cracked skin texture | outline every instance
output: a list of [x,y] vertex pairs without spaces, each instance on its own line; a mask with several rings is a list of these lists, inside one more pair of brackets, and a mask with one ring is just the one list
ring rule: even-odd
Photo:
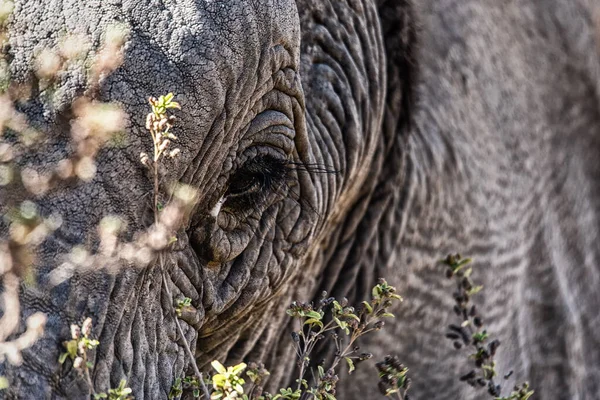
[[[17,0],[11,28],[12,73],[15,79],[28,81],[36,52],[57,42],[65,31],[86,34],[98,45],[105,27],[117,21],[131,28],[123,65],[103,82],[99,97],[123,103],[130,116],[127,144],[119,148],[106,148],[98,155],[98,173],[92,182],[57,188],[38,201],[44,212],[59,211],[64,225],[41,247],[37,289],[23,287],[21,299],[25,315],[41,310],[49,316],[46,335],[25,354],[22,368],[0,366],[12,384],[5,398],[86,398],[86,385],[75,371],[56,362],[71,324],[91,315],[100,345],[95,355],[92,380],[97,391],[105,391],[126,378],[137,399],[166,398],[174,378],[186,370],[185,354],[177,335],[157,264],[141,270],[126,266],[116,277],[99,271],[75,276],[58,287],[48,288],[48,276],[66,251],[86,241],[103,215],[120,214],[127,221],[130,235],[151,224],[150,181],[137,158],[152,145],[143,127],[147,96],[173,91],[182,105],[177,128],[182,155],[168,170],[169,178],[199,187],[200,199],[168,259],[171,291],[191,298],[194,311],[184,315],[184,331],[202,369],[215,357],[228,364],[245,360],[264,361],[272,372],[271,388],[293,382],[294,357],[288,338],[289,322],[283,311],[292,299],[310,299],[324,290],[359,302],[380,276],[386,277],[406,298],[393,324],[361,344],[378,358],[394,352],[410,367],[415,399],[479,399],[479,394],[456,380],[466,366],[443,338],[442,329],[452,318],[448,284],[442,281],[434,260],[457,250],[478,260],[477,278],[488,288],[479,301],[490,330],[503,341],[498,370],[514,369],[516,376],[530,381],[540,399],[591,399],[600,393],[599,293],[600,151],[600,63],[596,6],[591,0],[531,2],[486,0],[364,1],[65,1]],[[72,99],[83,90],[81,70],[75,67],[64,75],[51,103],[43,90],[22,106],[32,123],[48,132],[48,141],[25,164],[46,169],[70,153],[64,115]],[[290,160],[300,165],[324,165],[337,173],[322,173],[308,167],[291,169],[280,184],[261,186],[259,195],[231,196],[233,183],[250,165],[276,168],[254,160]],[[375,368],[364,365],[349,379],[341,379],[339,399],[377,398]],[[218,215],[210,211],[226,196]]]

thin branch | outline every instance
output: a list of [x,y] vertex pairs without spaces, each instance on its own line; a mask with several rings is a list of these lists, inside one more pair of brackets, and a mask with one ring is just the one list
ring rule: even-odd
[[[210,394],[206,385],[203,379],[203,374],[199,370],[197,365],[193,354],[186,339],[182,328],[178,318],[174,312],[174,318],[175,322],[178,332],[182,339],[184,346],[186,352],[190,360],[191,365],[198,380],[207,399],[210,399]],[[166,271],[164,267],[164,262],[162,253],[159,254],[159,258],[161,266],[161,272],[163,284],[165,288],[167,295],[170,300],[172,310],[175,310],[173,302],[173,298],[166,277]]]

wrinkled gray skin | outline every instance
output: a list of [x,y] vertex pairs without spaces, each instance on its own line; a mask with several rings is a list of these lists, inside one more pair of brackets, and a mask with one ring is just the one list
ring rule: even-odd
[[[184,329],[202,369],[214,358],[229,364],[245,360],[264,361],[272,372],[271,388],[292,382],[295,358],[289,338],[290,323],[283,311],[292,299],[311,299],[325,290],[356,302],[365,298],[378,277],[386,277],[405,298],[395,323],[361,344],[377,358],[396,353],[410,368],[415,399],[464,399],[484,397],[455,378],[468,370],[464,353],[458,355],[443,336],[445,325],[452,321],[452,284],[444,280],[435,260],[455,250],[477,259],[476,279],[487,287],[478,300],[489,329],[503,341],[498,370],[530,381],[540,399],[594,399],[600,392],[600,231],[600,72],[598,6],[591,0],[560,1],[424,0],[413,6],[393,0],[174,1],[121,0],[85,2],[17,0],[13,26],[14,76],[27,80],[33,52],[54,42],[65,29],[90,34],[97,42],[103,27],[118,20],[132,27],[123,66],[102,83],[101,98],[121,102],[132,116],[127,147],[102,150],[97,177],[90,183],[61,187],[39,201],[46,211],[60,210],[66,223],[43,247],[38,291],[23,289],[24,314],[40,310],[50,317],[45,337],[27,352],[22,368],[0,368],[12,380],[8,398],[85,398],[85,385],[72,368],[57,365],[62,341],[69,337],[69,324],[91,315],[99,341],[92,378],[97,391],[104,391],[126,378],[137,399],[165,399],[175,376],[181,376],[188,365],[156,264],[142,270],[127,268],[116,277],[101,272],[76,277],[54,289],[44,289],[48,273],[74,244],[83,243],[103,215],[122,214],[133,232],[151,224],[150,178],[137,159],[141,150],[150,151],[150,139],[143,126],[147,97],[173,91],[183,107],[176,130],[183,152],[170,167],[170,177],[200,188],[200,199],[173,252],[167,254],[172,292],[190,297],[196,312],[185,317]],[[319,173],[318,168],[291,168],[283,184],[261,187],[258,197],[227,198],[216,218],[210,213],[245,164],[266,154],[305,165],[320,164],[337,173]],[[63,110],[48,106],[43,93],[24,107],[34,122],[50,131],[50,142],[31,163],[47,168],[70,152]],[[339,399],[378,398],[374,366],[365,364],[349,379],[341,379]],[[80,88],[81,75],[67,75],[58,102],[67,105]]]

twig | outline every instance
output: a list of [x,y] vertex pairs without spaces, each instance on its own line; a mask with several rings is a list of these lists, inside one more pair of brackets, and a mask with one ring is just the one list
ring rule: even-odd
[[[184,333],[178,318],[175,314],[174,318],[178,332],[181,337],[183,341],[184,347],[189,358],[193,369],[195,374],[199,381],[206,399],[210,399],[210,394],[206,385],[203,379],[203,374],[199,370],[197,365],[195,361],[195,358],[184,335]],[[173,299],[166,277],[166,270],[164,267],[164,262],[163,255],[161,252],[159,255],[159,261],[161,268],[161,272],[163,284],[168,297],[170,299],[171,305],[172,310],[176,310],[173,303]]]

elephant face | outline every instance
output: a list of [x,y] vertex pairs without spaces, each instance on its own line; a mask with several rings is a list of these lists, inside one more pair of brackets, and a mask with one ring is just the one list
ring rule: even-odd
[[[175,326],[165,284],[174,297],[190,297],[193,309],[182,316],[185,334],[201,367],[216,358],[232,362],[243,359],[261,360],[272,357],[286,324],[284,309],[294,296],[312,297],[319,288],[332,231],[347,221],[346,214],[360,195],[378,144],[385,92],[385,63],[377,9],[371,4],[304,2],[195,1],[186,4],[129,1],[46,8],[45,3],[17,2],[12,26],[15,79],[27,80],[37,49],[55,44],[60,28],[85,34],[99,41],[105,27],[118,21],[130,30],[122,65],[101,83],[100,98],[121,103],[130,115],[125,146],[103,149],[97,156],[97,173],[92,181],[60,186],[38,200],[43,214],[60,213],[64,224],[41,248],[36,290],[26,288],[22,304],[27,312],[43,311],[50,317],[45,336],[27,353],[30,360],[23,368],[40,364],[33,380],[18,379],[8,371],[18,393],[42,393],[52,384],[57,395],[74,395],[82,384],[75,370],[58,370],[56,362],[70,325],[87,315],[94,320],[94,334],[99,340],[92,379],[98,390],[108,390],[126,376],[137,398],[165,398],[175,377],[181,375],[188,362]],[[54,287],[48,284],[64,253],[95,238],[95,228],[104,216],[116,214],[127,222],[129,238],[152,224],[152,179],[139,161],[139,153],[151,149],[152,143],[144,125],[148,96],[173,91],[182,108],[175,128],[180,157],[164,162],[161,181],[185,183],[197,189],[197,199],[177,235],[177,242],[164,256],[164,267],[155,260],[142,269],[123,264],[118,274],[107,273],[101,264]],[[43,94],[23,107],[32,120],[50,132],[42,150],[22,163],[34,169],[48,168],[70,153],[68,106],[82,88],[82,69],[75,68],[64,75],[51,103]],[[160,279],[162,267],[168,269],[169,283]],[[290,373],[281,368],[279,381]]]
[[[32,151],[21,151],[17,166],[41,172],[54,170],[77,151],[69,135],[80,109],[72,102],[82,94],[120,103],[129,116],[126,139],[97,153],[93,178],[58,182],[48,191],[33,197],[42,216],[59,214],[63,224],[37,248],[34,278],[21,284],[21,319],[41,310],[48,318],[44,336],[23,353],[24,363],[18,368],[0,362],[0,374],[10,381],[7,398],[88,398],[89,384],[68,364],[57,363],[72,324],[92,317],[92,336],[101,342],[93,355],[92,383],[97,391],[106,391],[125,379],[137,398],[165,399],[175,379],[191,372],[184,343],[188,343],[201,370],[214,358],[226,364],[262,360],[271,372],[268,391],[293,383],[296,358],[288,335],[292,326],[284,311],[291,301],[317,299],[322,291],[356,304],[367,298],[378,277],[385,277],[406,299],[395,322],[360,344],[378,359],[395,352],[411,370],[411,398],[481,398],[481,394],[457,380],[470,361],[445,341],[441,329],[454,321],[452,291],[440,281],[439,258],[456,251],[472,256],[484,267],[473,270],[486,290],[477,300],[485,322],[502,342],[497,369],[530,380],[540,398],[589,399],[600,390],[597,304],[600,183],[598,179],[599,73],[597,8],[591,0],[485,2],[473,0],[365,0],[247,0],[117,0],[74,2],[16,0],[10,27],[11,79],[31,86],[31,97],[16,106],[45,137]],[[97,227],[107,216],[117,215],[127,224],[119,239],[133,243],[154,224],[154,176],[140,161],[140,152],[151,153],[153,144],[145,125],[149,97],[173,92],[182,107],[173,130],[180,155],[161,164],[158,202],[168,204],[176,182],[194,187],[196,194],[168,251],[134,254],[144,262],[93,263],[62,280],[55,279],[66,260],[79,259],[82,245],[90,251],[102,250]],[[41,50],[59,45],[67,32],[83,35],[93,43],[89,56],[66,66],[53,86],[33,74]],[[129,29],[121,66],[95,86],[86,84],[88,61],[101,46],[108,28],[116,23]],[[362,367],[338,387],[339,399],[373,398],[377,371]],[[172,300],[189,297],[192,305],[177,318]],[[17,193],[0,186],[0,209],[13,200]],[[326,358],[330,349],[323,349],[312,359]],[[8,226],[2,218],[0,228],[3,239]]]

